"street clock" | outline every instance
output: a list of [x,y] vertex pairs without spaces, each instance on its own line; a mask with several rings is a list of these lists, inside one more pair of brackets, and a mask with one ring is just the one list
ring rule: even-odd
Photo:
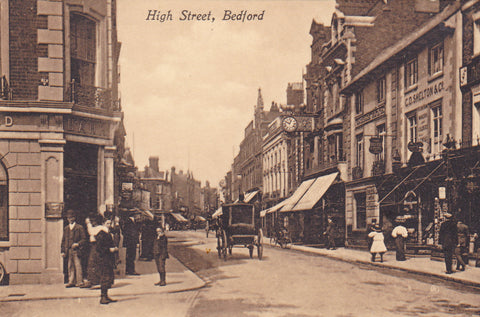
[[298,125],[296,118],[292,117],[293,116],[288,116],[283,119],[282,125],[283,129],[287,132],[293,132],[297,129]]

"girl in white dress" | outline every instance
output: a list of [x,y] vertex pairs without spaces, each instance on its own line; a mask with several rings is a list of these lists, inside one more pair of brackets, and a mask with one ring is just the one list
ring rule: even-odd
[[384,254],[387,250],[384,241],[384,236],[381,229],[379,225],[378,224],[374,226],[375,230],[368,234],[368,237],[372,238],[373,240],[370,250],[370,252],[372,256],[371,261],[375,263],[375,258],[377,253],[379,253],[380,254],[381,262],[383,262],[383,256]]

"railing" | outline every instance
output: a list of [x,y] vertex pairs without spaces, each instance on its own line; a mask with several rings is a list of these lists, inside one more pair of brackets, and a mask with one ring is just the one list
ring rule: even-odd
[[112,95],[111,89],[107,89],[98,87],[83,85],[75,82],[73,79],[72,81],[67,89],[67,95],[68,101],[72,102],[78,105],[103,109],[117,111],[121,109],[120,100],[113,100]]
[[318,166],[309,168],[306,172],[306,176],[325,171],[336,168],[338,168],[339,164],[347,163],[346,162],[346,160],[342,159],[332,159],[331,161],[325,162],[321,162]]
[[9,86],[8,80],[7,79],[5,75],[0,78],[0,99],[3,100],[12,100],[12,90]]

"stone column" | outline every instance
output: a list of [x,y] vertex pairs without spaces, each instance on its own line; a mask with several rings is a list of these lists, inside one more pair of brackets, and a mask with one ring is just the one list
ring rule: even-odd
[[63,283],[63,260],[61,256],[61,240],[63,233],[63,221],[62,216],[64,200],[64,150],[65,140],[58,139],[52,140],[39,140],[41,155],[41,177],[42,185],[41,200],[44,212],[43,257],[43,272],[42,277],[44,283]]
[[115,146],[106,146],[104,154],[105,160],[105,202],[106,210],[113,211],[114,203],[114,156],[116,148]]

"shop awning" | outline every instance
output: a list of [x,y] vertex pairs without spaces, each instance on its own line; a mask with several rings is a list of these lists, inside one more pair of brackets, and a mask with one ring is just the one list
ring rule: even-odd
[[303,181],[301,185],[298,187],[290,198],[288,198],[288,202],[280,209],[280,212],[285,212],[292,211],[293,208],[297,203],[303,196],[311,186],[314,183],[315,179],[308,179],[310,180]]
[[216,218],[222,215],[223,214],[222,209],[222,207],[220,207],[212,214],[212,218]]
[[296,204],[293,208],[292,211],[311,210],[315,205],[323,196],[333,183],[339,173],[337,172],[319,177],[314,180],[313,184],[309,187],[307,191]]
[[195,217],[195,221],[204,222],[207,220],[203,217],[198,215],[196,216]]
[[173,213],[171,214],[177,221],[182,222],[187,222],[188,220],[184,218],[181,214],[177,213]]
[[256,195],[259,191],[255,191],[245,194],[244,202],[249,203]]
[[288,204],[289,198],[287,198],[279,203],[267,209],[263,210],[260,212],[260,216],[263,217],[267,214],[275,212],[282,208],[287,202]]

